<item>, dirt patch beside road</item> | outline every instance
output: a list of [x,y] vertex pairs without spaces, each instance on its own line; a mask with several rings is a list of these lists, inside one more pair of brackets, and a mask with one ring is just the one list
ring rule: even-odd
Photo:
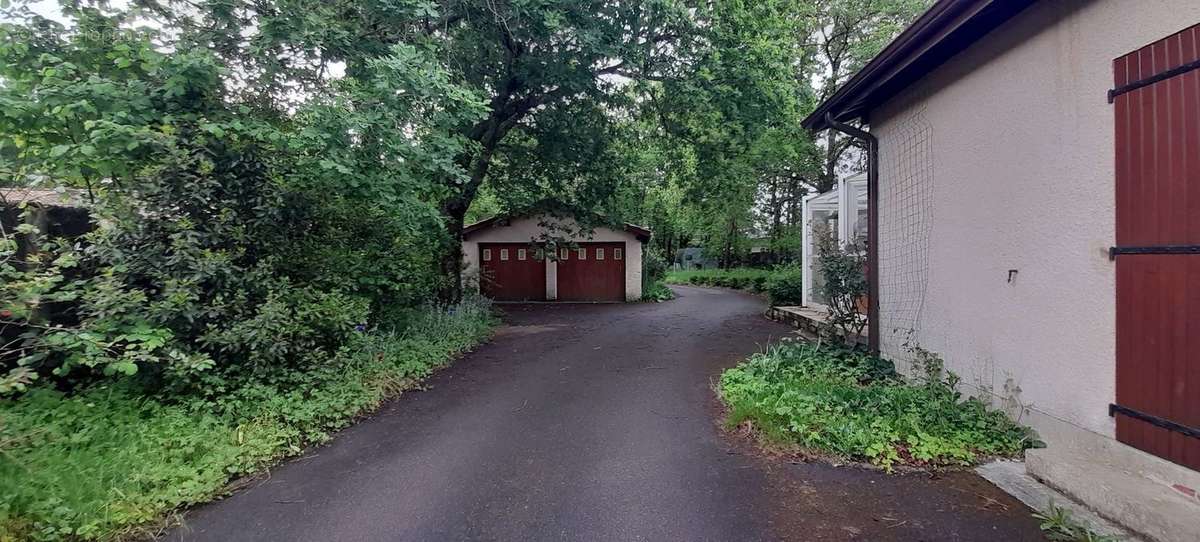
[[889,475],[864,469],[792,463],[758,454],[752,442],[719,429],[712,383],[720,371],[792,330],[762,318],[763,300],[735,292],[677,286],[678,299],[667,303],[618,305],[506,305],[506,325],[491,342],[428,381],[428,391],[405,395],[325,446],[281,467],[255,486],[189,514],[185,526],[166,535],[169,540],[710,540],[1042,540],[1028,509],[971,473]]

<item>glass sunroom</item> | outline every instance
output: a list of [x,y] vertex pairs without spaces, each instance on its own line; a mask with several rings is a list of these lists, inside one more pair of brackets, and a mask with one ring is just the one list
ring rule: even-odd
[[814,240],[814,227],[824,227],[835,233],[841,247],[866,238],[868,221],[867,174],[861,173],[840,179],[837,187],[830,191],[809,196],[804,199],[802,212],[803,218],[802,258],[803,274],[803,306],[825,309],[826,303],[821,293],[821,277],[817,268],[818,263]]

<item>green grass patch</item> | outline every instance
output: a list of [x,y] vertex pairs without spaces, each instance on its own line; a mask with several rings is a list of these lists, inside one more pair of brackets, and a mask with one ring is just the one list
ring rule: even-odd
[[732,427],[748,421],[768,442],[831,454],[850,460],[867,461],[891,471],[897,464],[924,467],[967,466],[989,456],[1014,456],[1030,445],[1030,432],[975,398],[965,398],[955,390],[956,377],[943,371],[939,360],[926,354],[923,378],[913,383],[897,375],[891,363],[863,353],[800,342],[788,342],[774,346],[724,373],[718,389],[729,410],[727,423]]
[[112,539],[137,534],[140,529],[154,528],[172,510],[211,499],[225,488],[231,478],[252,473],[284,457],[299,454],[306,445],[327,441],[333,433],[416,383],[486,337],[495,323],[489,307],[484,302],[467,302],[450,311],[430,308],[416,315],[402,331],[365,332],[327,363],[302,369],[278,370],[230,385],[219,379],[179,397],[146,397],[132,383],[114,382],[71,395],[40,388],[0,403],[0,540]]

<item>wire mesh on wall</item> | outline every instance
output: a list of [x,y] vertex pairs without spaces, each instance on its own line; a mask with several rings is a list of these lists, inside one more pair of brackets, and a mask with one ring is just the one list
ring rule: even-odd
[[932,217],[934,171],[932,148],[932,127],[921,108],[903,119],[894,127],[889,128],[881,145],[879,195],[880,325],[884,341],[894,346],[908,341],[910,332],[914,337],[919,331],[929,272],[928,256]]

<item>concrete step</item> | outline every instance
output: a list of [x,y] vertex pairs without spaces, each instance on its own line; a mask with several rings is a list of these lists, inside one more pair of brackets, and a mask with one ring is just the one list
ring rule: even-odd
[[979,475],[1019,500],[1030,508],[1044,513],[1049,511],[1052,505],[1068,511],[1073,521],[1097,534],[1117,538],[1126,542],[1137,542],[1141,539],[1118,525],[1101,517],[1090,509],[1062,493],[1042,483],[1027,473],[1025,462],[1006,460],[996,460],[980,466],[975,469]]
[[[814,338],[823,337],[846,337],[847,335],[828,321],[829,315],[823,310],[808,307],[796,306],[772,306],[766,311],[766,316],[773,320],[789,324],[799,330],[805,336]],[[863,346],[867,345],[867,331],[865,328],[862,333],[853,337],[853,341]]]
[[1151,455],[1108,438],[1096,438],[1026,451],[1026,470],[1035,478],[1085,504],[1100,515],[1116,522],[1147,539],[1162,542],[1200,542],[1200,499],[1196,496],[1200,487],[1200,473]]

